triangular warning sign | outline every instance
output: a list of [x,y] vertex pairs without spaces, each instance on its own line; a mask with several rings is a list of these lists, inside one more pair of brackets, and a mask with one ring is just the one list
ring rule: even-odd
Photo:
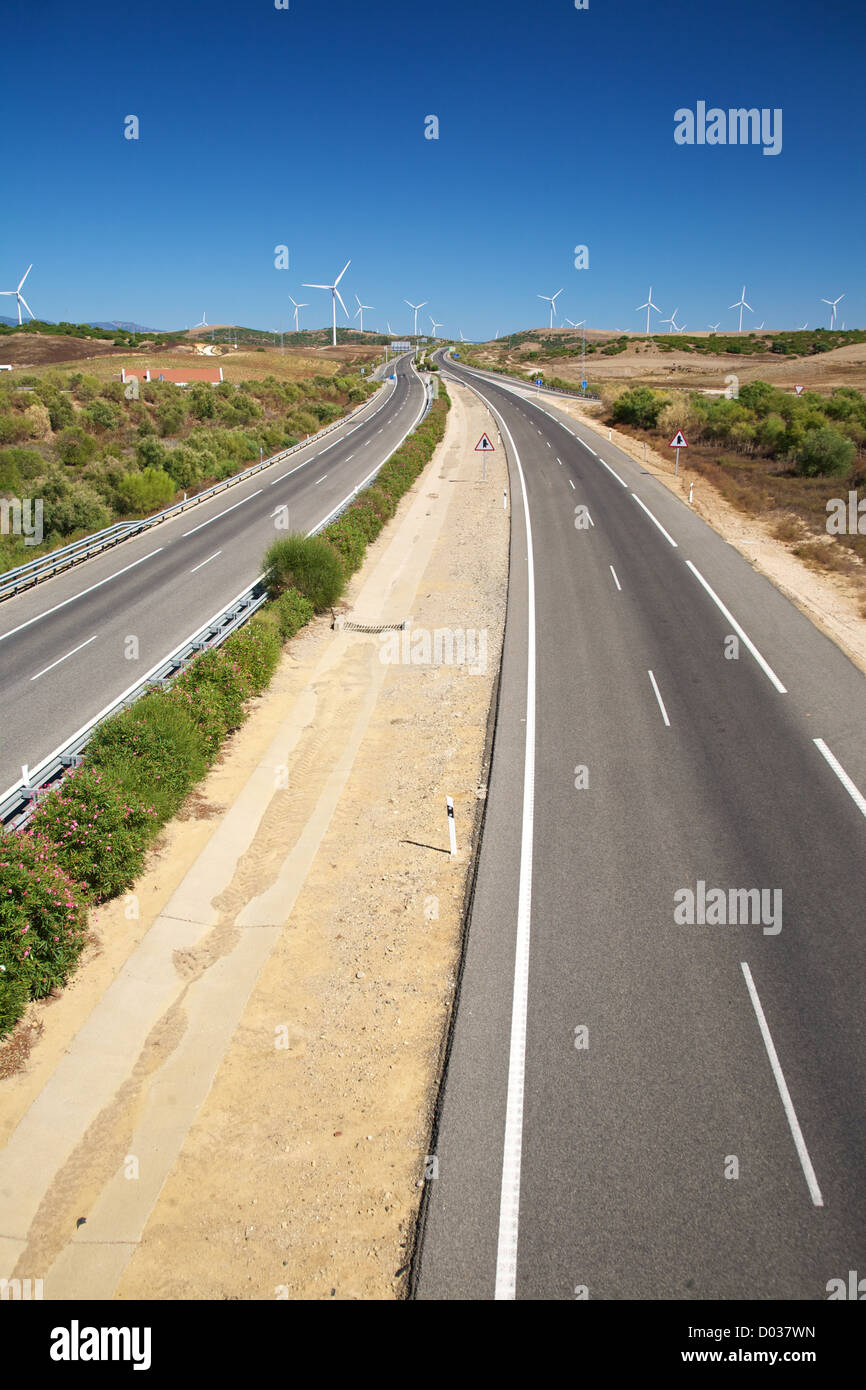
[[802,385],[795,385],[795,391],[798,396],[803,392],[804,388]]
[[671,441],[669,447],[676,448],[688,447],[687,442],[681,430],[678,430],[675,436]]
[[486,452],[494,451],[494,447],[486,433],[484,433],[478,443],[475,447],[475,451]]

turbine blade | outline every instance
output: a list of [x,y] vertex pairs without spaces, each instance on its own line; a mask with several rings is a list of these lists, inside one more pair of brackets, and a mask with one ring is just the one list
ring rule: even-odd
[[322,284],[314,284],[307,282],[303,282],[303,287],[321,288],[328,290],[334,288],[330,285]]
[[343,268],[335,282],[335,288],[337,286],[351,263],[350,259]]
[[24,305],[31,317],[35,319],[35,316],[24,298],[19,293],[18,298],[20,303]]
[[333,288],[334,293],[339,300],[348,319],[350,317],[339,291],[335,285]]
[[32,268],[32,262],[22,277],[18,285],[19,292],[24,283]]

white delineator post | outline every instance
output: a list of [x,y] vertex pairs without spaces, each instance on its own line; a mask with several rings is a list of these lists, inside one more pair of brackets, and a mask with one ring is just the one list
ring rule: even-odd
[[450,845],[450,853],[452,858],[456,856],[457,852],[456,831],[453,800],[449,795],[446,799]]

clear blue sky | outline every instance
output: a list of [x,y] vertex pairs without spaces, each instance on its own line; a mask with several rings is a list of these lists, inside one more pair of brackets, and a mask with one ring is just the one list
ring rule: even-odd
[[[641,329],[648,285],[666,317],[675,306],[689,328],[737,326],[729,306],[746,282],[750,327],[827,323],[820,299],[845,293],[838,315],[849,327],[866,325],[865,18],[862,0],[817,5],[800,0],[729,0],[724,4],[638,0],[592,0],[584,12],[568,0],[446,0],[434,5],[375,0],[291,0],[287,11],[266,0],[183,0],[161,5],[14,1],[4,9],[0,140],[5,198],[0,223],[0,289],[13,288],[30,261],[35,265],[23,292],[39,318],[133,320],[159,328],[184,327],[202,318],[274,329],[290,326],[289,294],[309,302],[301,326],[324,325],[331,311],[326,293],[300,290],[302,280],[330,281],[351,256],[342,291],[375,306],[364,326],[406,332],[412,321],[402,299],[424,300],[448,333],[476,339],[548,322],[546,306],[535,296],[562,288],[561,313],[596,327]],[[675,145],[674,111],[703,101],[709,106],[783,108],[783,151],[766,157],[760,147]],[[439,141],[424,139],[424,118],[435,113],[441,124]],[[123,139],[124,116],[140,117],[140,140]],[[590,269],[573,268],[574,245],[589,245]],[[290,270],[275,270],[273,247],[290,248]]]

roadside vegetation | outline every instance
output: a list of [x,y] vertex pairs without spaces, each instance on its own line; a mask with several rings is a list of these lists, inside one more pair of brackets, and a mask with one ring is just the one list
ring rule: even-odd
[[227,738],[244,722],[250,701],[266,690],[280,659],[282,648],[316,613],[325,612],[338,601],[350,577],[363,561],[365,547],[377,536],[430,459],[443,436],[450,402],[443,387],[428,414],[379,472],[376,481],[318,536],[290,535],[273,543],[264,557],[269,601],[220,647],[200,653],[168,687],[155,686],[130,708],[102,722],[88,743],[83,762],[41,801],[25,830],[0,832],[0,1039],[13,1028],[30,1001],[48,996],[65,984],[86,942],[88,909],[131,889],[162,829],[217,758]]
[[678,428],[682,430],[689,443],[688,465],[711,480],[726,499],[750,515],[771,516],[778,539],[795,542],[795,554],[829,569],[851,568],[851,553],[866,561],[866,534],[827,535],[828,499],[843,498],[866,483],[866,395],[852,387],[841,387],[824,396],[808,390],[799,396],[759,380],[740,385],[737,398],[655,390],[645,386],[603,388],[605,421],[649,441],[663,453]]
[[234,474],[259,459],[294,444],[333,421],[371,395],[376,386],[358,375],[316,376],[293,384],[270,376],[235,386],[227,382],[182,388],[170,383],[139,381],[137,399],[128,399],[120,380],[105,382],[92,375],[53,368],[39,377],[0,378],[0,498],[43,499],[43,544],[27,546],[24,535],[0,534],[0,572],[120,520],[147,516]]

